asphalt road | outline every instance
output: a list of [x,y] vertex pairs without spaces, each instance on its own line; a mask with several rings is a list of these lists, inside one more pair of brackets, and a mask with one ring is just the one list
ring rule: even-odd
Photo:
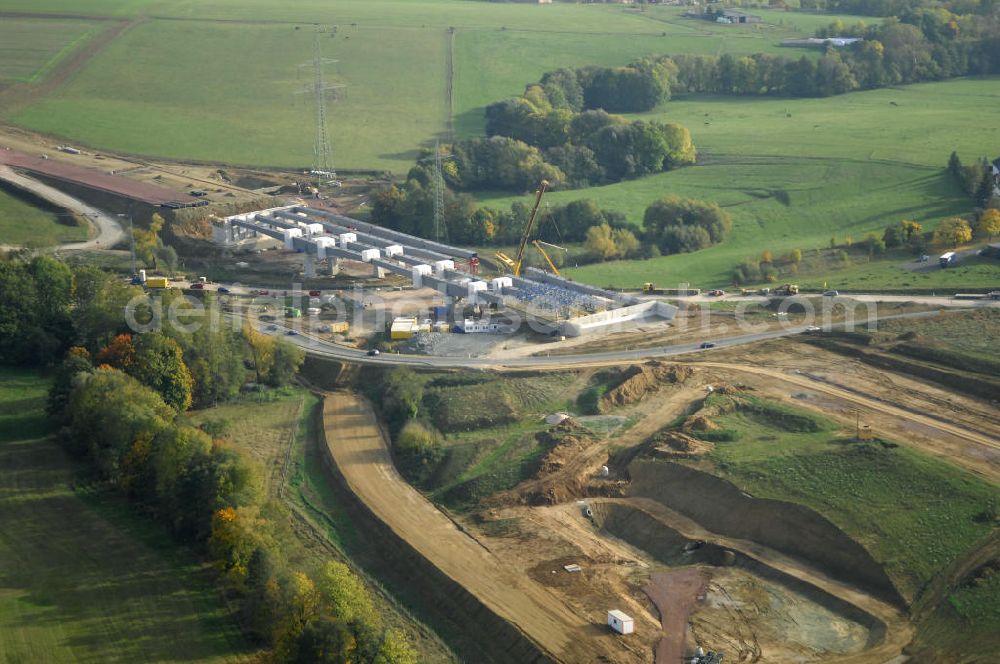
[[[752,333],[713,340],[713,348],[702,348],[699,342],[660,347],[592,353],[512,358],[431,356],[391,353],[369,356],[366,351],[328,341],[306,332],[287,333],[292,330],[279,322],[258,325],[259,331],[268,332],[268,327],[274,325],[276,329],[269,333],[283,336],[288,341],[300,347],[309,355],[371,365],[406,366],[429,368],[514,369],[549,368],[561,368],[579,366],[604,366],[697,353],[710,353],[714,350],[750,344],[766,340],[806,333],[808,325],[790,325],[784,329]],[[926,311],[880,317],[876,320],[919,318],[937,315],[939,311]],[[836,324],[825,329],[840,329],[844,324]]]

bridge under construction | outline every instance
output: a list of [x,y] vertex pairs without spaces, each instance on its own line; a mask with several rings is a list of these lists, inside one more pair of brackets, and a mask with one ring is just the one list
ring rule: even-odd
[[498,310],[509,309],[529,318],[535,330],[572,337],[604,330],[630,321],[671,320],[677,311],[677,307],[656,301],[643,301],[634,297],[582,284],[531,267],[519,276],[501,275],[486,279],[478,275],[478,257],[475,252],[406,234],[332,212],[301,205],[290,205],[229,216],[216,222],[214,228],[215,241],[224,245],[233,245],[264,236],[281,242],[286,250],[303,254],[305,277],[314,277],[324,264],[329,274],[337,274],[342,260],[369,264],[377,277],[392,273],[409,279],[414,287],[429,287],[454,300],[492,305]]

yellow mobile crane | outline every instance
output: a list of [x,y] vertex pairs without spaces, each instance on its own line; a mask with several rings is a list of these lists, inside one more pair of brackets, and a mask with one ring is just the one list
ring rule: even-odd
[[[535,201],[519,243],[518,250],[515,258],[511,258],[503,252],[499,251],[495,253],[495,257],[504,265],[509,269],[514,276],[520,276],[524,251],[532,230],[542,196],[549,184],[547,180],[542,180],[536,195]],[[547,261],[549,257],[542,251]],[[550,266],[553,264],[549,261]]]
[[552,271],[557,276],[561,276],[559,271],[547,253],[542,247],[543,244],[552,248],[561,250],[565,252],[569,251],[563,247],[535,239],[532,243],[536,249],[543,257]]

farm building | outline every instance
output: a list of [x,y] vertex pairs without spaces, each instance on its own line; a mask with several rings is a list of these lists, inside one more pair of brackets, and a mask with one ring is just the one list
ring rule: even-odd
[[760,16],[745,13],[740,11],[727,9],[721,12],[718,20],[732,24],[739,24],[760,23],[762,20]]
[[609,610],[607,616],[607,624],[616,632],[623,634],[629,634],[634,632],[634,621],[631,617],[619,610]]
[[782,40],[781,45],[785,47],[820,48],[824,48],[827,46],[842,47],[849,46],[860,41],[864,41],[860,38],[846,37],[833,37],[821,38],[812,37],[808,38],[790,38]]

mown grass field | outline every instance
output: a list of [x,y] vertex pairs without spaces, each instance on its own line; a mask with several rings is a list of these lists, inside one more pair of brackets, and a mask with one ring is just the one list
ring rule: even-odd
[[[945,216],[970,212],[972,203],[943,169],[952,149],[973,159],[983,150],[981,138],[993,143],[1000,141],[1000,87],[995,79],[967,79],[856,93],[825,99],[784,100],[770,99],[693,99],[667,102],[654,116],[688,125],[701,154],[700,165],[641,179],[582,191],[565,191],[546,194],[553,205],[588,196],[605,207],[624,211],[632,222],[641,223],[643,210],[655,199],[669,194],[718,202],[733,217],[734,229],[728,241],[707,250],[645,261],[618,261],[565,270],[571,277],[600,285],[636,287],[647,281],[668,285],[687,282],[703,287],[729,285],[733,268],[744,258],[758,258],[765,248],[778,255],[793,248],[812,249],[828,247],[831,237],[841,244],[849,235],[856,241],[901,219],[917,219],[931,230]],[[480,197],[490,205],[505,209],[517,197]],[[817,282],[842,277],[837,272],[814,276]],[[967,114],[969,105],[986,109],[983,114]],[[941,131],[942,126],[965,127],[960,132]],[[913,273],[897,275],[896,284],[907,280]],[[1000,268],[986,267],[986,273],[1000,275]],[[865,287],[877,287],[881,279],[876,279]]]
[[79,226],[60,223],[59,218],[54,214],[34,206],[27,202],[0,189],[0,244],[22,245],[29,242],[34,246],[42,246],[65,242],[86,240],[88,236],[87,226]]
[[995,526],[976,517],[992,502],[1000,500],[1000,489],[951,465],[903,447],[873,443],[859,444],[848,441],[831,422],[781,405],[778,410],[815,421],[817,431],[799,431],[766,414],[741,411],[712,419],[725,430],[735,433],[736,441],[718,442],[711,456],[721,474],[754,496],[793,501],[817,510],[866,547],[883,566],[903,593],[912,596],[948,564],[990,536]]
[[[132,28],[90,61],[66,87],[15,116],[15,122],[88,145],[140,154],[241,164],[300,167],[311,164],[313,108],[310,96],[299,94],[311,78],[312,42],[312,22],[339,26],[337,38],[324,40],[325,55],[339,61],[327,66],[329,83],[343,84],[329,106],[334,164],[342,169],[387,169],[403,174],[411,165],[417,149],[447,138],[452,118],[459,134],[480,133],[484,105],[517,93],[545,71],[560,66],[625,63],[643,55],[670,52],[708,53],[774,51],[781,38],[801,33],[798,25],[725,26],[679,17],[680,8],[653,8],[643,13],[614,6],[565,4],[545,6],[446,0],[360,2],[350,0],[333,6],[313,0],[290,7],[274,0],[193,2],[95,0],[73,5],[75,12],[124,16],[147,16],[153,19]],[[32,3],[31,11],[68,11],[64,0]],[[454,28],[453,73],[449,71],[450,28]],[[20,0],[4,0],[5,8],[26,10]],[[453,74],[453,101],[449,106],[448,85]]]
[[98,22],[76,19],[54,19],[5,17],[0,24],[0,83],[37,81],[59,64],[63,59],[98,32]]
[[[683,7],[648,7],[642,12],[613,5],[491,3],[468,0],[345,0],[334,5],[317,0],[303,0],[293,6],[273,0],[85,0],[1,0],[4,9],[149,18],[115,40],[53,94],[17,112],[11,121],[82,144],[133,153],[236,164],[305,168],[312,163],[313,101],[304,91],[312,79],[312,22],[338,26],[336,38],[323,37],[329,83],[344,85],[330,93],[328,107],[334,166],[340,169],[384,169],[403,174],[421,147],[482,131],[484,105],[517,93],[546,71],[560,66],[619,65],[646,54],[778,52],[792,58],[816,53],[777,46],[784,37],[806,35],[838,18],[853,24],[857,17],[757,10],[766,24],[730,27],[682,17]],[[669,193],[720,202],[734,216],[735,232],[724,244],[698,253],[643,261],[616,262],[567,270],[568,276],[600,285],[635,287],[647,281],[708,287],[728,285],[735,265],[768,249],[775,253],[829,246],[830,237],[858,239],[902,218],[915,218],[931,229],[942,217],[971,211],[969,200],[942,171],[952,149],[969,161],[1000,140],[1000,87],[995,79],[968,79],[856,93],[825,99],[677,98],[642,116],[684,124],[691,130],[702,159],[697,167],[609,186],[549,194],[552,204],[586,196],[639,222],[646,205]],[[993,265],[971,266],[959,273],[912,276],[887,263],[803,274],[802,283],[867,288],[962,287],[996,279]],[[506,208],[513,197],[486,193],[481,200]]]
[[48,381],[36,373],[0,369],[0,517],[0,652],[5,662],[183,662],[238,662],[250,651],[206,576],[188,553],[169,540],[159,527],[130,512],[125,506],[79,482],[75,467],[55,441],[47,437],[53,426],[43,413]]

